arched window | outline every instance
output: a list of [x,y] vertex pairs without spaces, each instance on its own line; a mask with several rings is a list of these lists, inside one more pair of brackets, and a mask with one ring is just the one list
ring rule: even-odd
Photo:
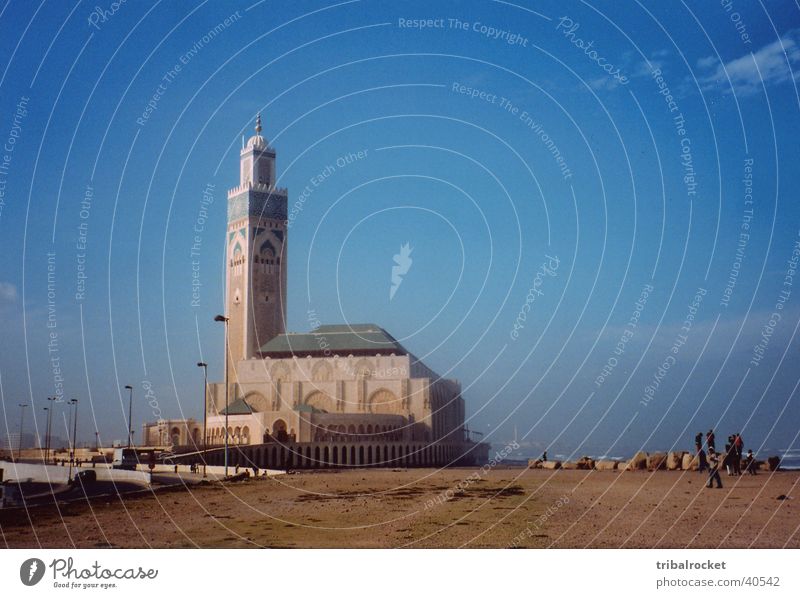
[[281,419],[277,419],[273,424],[272,429],[272,436],[279,442],[286,442],[288,439],[287,429],[287,425],[285,421]]
[[259,251],[260,261],[262,265],[261,268],[262,272],[267,273],[274,273],[274,268],[276,252],[275,248],[268,238],[261,246]]
[[231,264],[234,276],[240,276],[242,273],[242,265],[244,262],[244,254],[240,243],[237,241],[232,251],[232,255]]
[[369,398],[367,403],[369,412],[383,414],[401,414],[402,410],[401,401],[389,390],[382,388],[372,393]]
[[253,411],[259,412],[268,411],[268,406],[266,397],[261,393],[256,391],[252,391],[245,395],[244,399]]
[[314,391],[307,396],[304,402],[315,409],[322,412],[329,413],[334,411],[334,403],[332,398],[319,391]]
[[325,361],[321,361],[315,365],[312,371],[312,380],[318,382],[327,382],[333,380],[333,370],[331,366]]
[[360,359],[355,365],[353,369],[356,380],[366,380],[371,378],[373,369],[372,365],[369,361],[365,359]]

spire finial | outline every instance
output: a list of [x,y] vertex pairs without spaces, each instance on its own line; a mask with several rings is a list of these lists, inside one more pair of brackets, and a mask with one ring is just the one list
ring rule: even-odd
[[257,116],[256,121],[256,125],[255,130],[257,135],[259,135],[262,130],[261,119],[260,113],[258,113]]

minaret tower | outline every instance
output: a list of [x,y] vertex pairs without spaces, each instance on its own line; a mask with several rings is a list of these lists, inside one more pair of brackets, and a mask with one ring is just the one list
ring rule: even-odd
[[228,379],[232,385],[237,381],[236,368],[238,361],[256,356],[260,347],[275,336],[284,332],[286,319],[287,189],[275,187],[276,153],[261,135],[261,118],[259,113],[256,120],[255,135],[249,139],[240,152],[240,184],[228,192],[228,201],[226,301],[229,336],[229,356]]

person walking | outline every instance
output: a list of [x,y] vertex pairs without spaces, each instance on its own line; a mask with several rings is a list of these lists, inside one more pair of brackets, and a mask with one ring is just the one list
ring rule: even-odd
[[695,439],[696,455],[697,453],[698,455],[702,448],[702,432],[700,432],[696,434]]
[[718,470],[719,466],[719,459],[716,453],[712,451],[709,451],[709,475],[706,487],[708,488],[712,488],[712,482],[716,481],[716,487],[720,489],[723,487]]
[[697,454],[698,460],[698,472],[703,472],[709,469],[708,461],[707,460],[705,451],[701,447]]
[[707,448],[710,453],[715,451],[715,435],[713,429],[709,429],[706,435],[706,442]]

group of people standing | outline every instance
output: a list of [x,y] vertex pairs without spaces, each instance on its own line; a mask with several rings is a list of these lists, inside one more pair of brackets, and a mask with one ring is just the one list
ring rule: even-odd
[[729,436],[722,456],[717,452],[715,446],[715,435],[712,428],[705,435],[705,446],[708,452],[707,456],[704,447],[702,431],[695,436],[695,444],[699,472],[709,471],[706,487],[711,488],[715,482],[717,488],[723,488],[719,471],[720,466],[724,466],[728,476],[735,476],[742,475],[742,462],[746,472],[751,475],[756,475],[756,461],[752,450],[748,450],[747,456],[743,459],[743,438],[738,432]]

